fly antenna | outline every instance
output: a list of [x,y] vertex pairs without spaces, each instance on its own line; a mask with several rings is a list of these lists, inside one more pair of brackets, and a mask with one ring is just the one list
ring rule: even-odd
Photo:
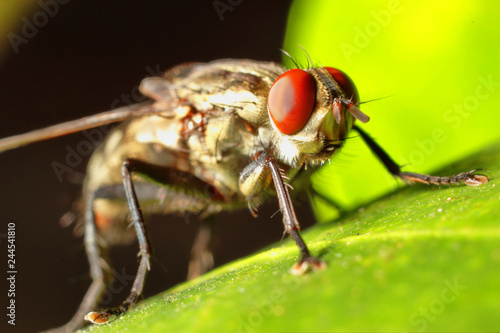
[[357,119],[362,123],[366,123],[370,120],[369,116],[368,116],[359,109],[355,103],[350,100],[348,100],[344,98],[341,99],[342,104],[346,106],[348,112],[350,112],[353,117]]

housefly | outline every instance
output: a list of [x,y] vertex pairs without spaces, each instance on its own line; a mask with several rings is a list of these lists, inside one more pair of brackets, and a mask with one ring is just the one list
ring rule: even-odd
[[[208,63],[182,64],[157,77],[143,79],[139,90],[149,99],[143,103],[121,108],[0,140],[0,152],[31,143],[111,123],[120,123],[109,134],[90,159],[83,187],[81,220],[92,282],[79,308],[71,321],[62,327],[60,331],[71,331],[83,325],[84,319],[101,324],[109,321],[110,316],[125,313],[141,294],[153,251],[143,214],[161,214],[190,213],[204,221],[220,212],[247,207],[254,216],[260,204],[271,196],[277,196],[285,230],[298,246],[302,257],[292,268],[293,274],[302,274],[309,270],[325,269],[325,263],[311,255],[306,244],[301,237],[290,194],[291,184],[297,184],[297,190],[309,174],[332,157],[343,145],[351,130],[356,131],[392,175],[410,183],[480,185],[490,180],[474,170],[447,177],[432,176],[401,171],[399,167],[375,141],[355,123],[369,121],[369,117],[360,110],[361,103],[355,85],[345,73],[333,67],[313,67],[288,69],[276,63],[245,60],[221,60]],[[109,245],[127,243],[137,238],[140,248],[138,269],[129,296],[118,307],[95,311],[110,273],[103,266],[103,257],[109,246],[103,247],[96,240],[97,235]],[[199,260],[195,265],[201,273],[209,266]],[[127,228],[131,219],[134,229]]]

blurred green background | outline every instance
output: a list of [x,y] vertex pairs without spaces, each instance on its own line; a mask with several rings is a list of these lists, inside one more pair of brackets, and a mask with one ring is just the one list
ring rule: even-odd
[[[11,1],[5,1],[0,1],[0,36],[6,36],[21,24],[20,17],[33,9],[36,2],[35,0]],[[6,48],[10,46],[8,38],[2,38],[0,41],[0,59],[5,54]]]
[[[383,0],[361,1],[298,0],[293,3],[290,13],[284,47],[293,57],[306,64],[306,56],[299,46],[303,47],[319,65],[336,67],[346,72],[356,84],[362,101],[383,98],[363,105],[361,109],[371,117],[371,121],[361,126],[407,171],[430,173],[500,139],[498,107],[500,100],[500,58],[498,13],[500,9],[500,2],[488,1],[411,1]],[[398,184],[368,150],[359,137],[348,141],[341,153],[313,177],[315,188],[345,208],[354,208],[396,188]],[[329,207],[319,212],[320,220],[332,220],[332,211]],[[317,200],[319,207],[328,207]],[[287,65],[292,66],[289,60],[285,59]],[[352,136],[358,136],[353,130]]]

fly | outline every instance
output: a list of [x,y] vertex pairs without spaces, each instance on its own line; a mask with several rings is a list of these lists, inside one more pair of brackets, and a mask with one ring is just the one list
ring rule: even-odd
[[[71,331],[82,326],[85,319],[93,323],[103,324],[108,322],[110,316],[125,313],[141,294],[153,251],[143,214],[189,213],[198,215],[201,220],[206,220],[222,211],[248,207],[254,216],[260,204],[272,195],[277,195],[285,230],[298,246],[302,257],[292,268],[292,273],[299,275],[311,270],[323,270],[327,264],[311,255],[299,232],[300,226],[295,214],[290,194],[290,185],[330,159],[340,149],[351,130],[356,131],[392,175],[409,183],[482,185],[490,179],[474,170],[447,177],[440,177],[404,172],[374,140],[354,122],[368,122],[370,118],[359,109],[359,96],[353,81],[340,70],[330,67],[287,68],[276,63],[245,60],[220,60],[215,62],[178,65],[167,72],[161,77],[145,78],[139,89],[149,100],[143,103],[121,108],[0,140],[0,152],[35,142],[111,123],[119,122],[89,160],[82,196],[83,206],[81,217],[92,282],[76,314],[60,331]],[[95,311],[104,290],[107,271],[102,266],[103,249],[96,242],[97,234],[110,245],[125,243],[138,238],[140,262],[129,297],[118,307]],[[195,243],[191,268],[199,274],[210,268],[211,264],[203,261]],[[128,229],[128,215],[132,221],[136,233]]]

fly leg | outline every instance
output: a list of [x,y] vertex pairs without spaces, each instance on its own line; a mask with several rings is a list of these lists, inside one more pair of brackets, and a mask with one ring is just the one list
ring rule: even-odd
[[284,176],[276,163],[275,159],[271,156],[264,156],[266,159],[266,164],[270,170],[276,190],[281,211],[283,215],[283,223],[286,231],[296,243],[300,250],[302,258],[292,268],[292,273],[296,275],[301,275],[308,271],[310,268],[314,270],[321,270],[326,268],[326,263],[312,256],[309,251],[306,244],[299,233],[300,227],[298,220],[296,216],[287,186],[288,184],[284,182],[283,177]]
[[[122,163],[122,173],[123,187],[117,184],[102,187],[97,191],[96,198],[115,199],[121,199],[125,198],[129,207],[131,219],[134,226],[140,249],[138,255],[140,259],[139,267],[128,298],[118,307],[90,313],[85,318],[94,323],[104,324],[109,321],[109,315],[119,315],[125,312],[134,304],[142,293],[146,274],[150,267],[149,258],[154,255],[151,243],[146,228],[145,221],[138,200],[138,192],[142,200],[158,200],[159,189],[170,198],[166,200],[176,200],[169,204],[175,206],[178,212],[200,212],[205,208],[207,203],[216,200],[222,200],[222,196],[218,192],[216,188],[187,172],[179,170],[174,167],[153,164],[136,159],[128,159]],[[145,182],[133,184],[131,176],[132,172],[148,178],[152,182]]]
[[404,181],[411,183],[418,182],[426,184],[442,185],[443,184],[447,185],[464,183],[470,186],[477,186],[488,182],[490,180],[487,176],[475,173],[480,169],[475,169],[467,172],[463,172],[456,175],[443,177],[437,176],[433,176],[409,172],[402,172],[400,168],[384,150],[365,132],[357,126],[353,126],[353,129],[357,131],[365,142],[380,160],[391,174],[395,177],[398,177]]
[[201,221],[191,252],[191,257],[188,272],[187,279],[190,280],[202,275],[213,268],[214,264],[212,249],[212,237],[214,225],[214,219],[211,217]]
[[288,185],[284,180],[284,175],[274,159],[270,154],[264,152],[259,154],[255,160],[243,170],[240,176],[240,190],[246,195],[249,202],[250,211],[255,215],[256,209],[254,206],[259,204],[263,201],[261,197],[264,188],[272,179],[276,190],[280,208],[283,216],[283,222],[285,230],[295,242],[301,253],[301,258],[299,262],[292,267],[292,274],[299,275],[306,273],[309,269],[316,270],[320,270],[326,268],[326,264],[322,261],[312,256],[306,244],[299,233],[300,226],[294,210],[288,189]]
[[152,248],[141,209],[140,208],[136,192],[131,177],[131,172],[136,171],[137,165],[135,160],[126,160],[122,166],[122,172],[123,184],[127,201],[130,211],[131,219],[135,229],[140,249],[138,255],[140,259],[138,270],[129,295],[123,303],[117,307],[97,312],[91,312],[86,315],[85,319],[97,324],[103,324],[109,322],[109,315],[119,315],[127,311],[129,307],[136,303],[137,299],[142,293],[145,279],[147,271],[150,270],[150,263],[149,259],[152,254]]
[[105,287],[104,277],[102,265],[102,261],[96,239],[96,229],[93,205],[95,197],[95,193],[90,193],[86,199],[86,209],[84,215],[84,241],[87,257],[89,261],[92,283],[85,295],[77,311],[71,320],[63,326],[48,331],[46,332],[61,333],[72,332],[84,325],[84,316],[95,307],[100,299]]

